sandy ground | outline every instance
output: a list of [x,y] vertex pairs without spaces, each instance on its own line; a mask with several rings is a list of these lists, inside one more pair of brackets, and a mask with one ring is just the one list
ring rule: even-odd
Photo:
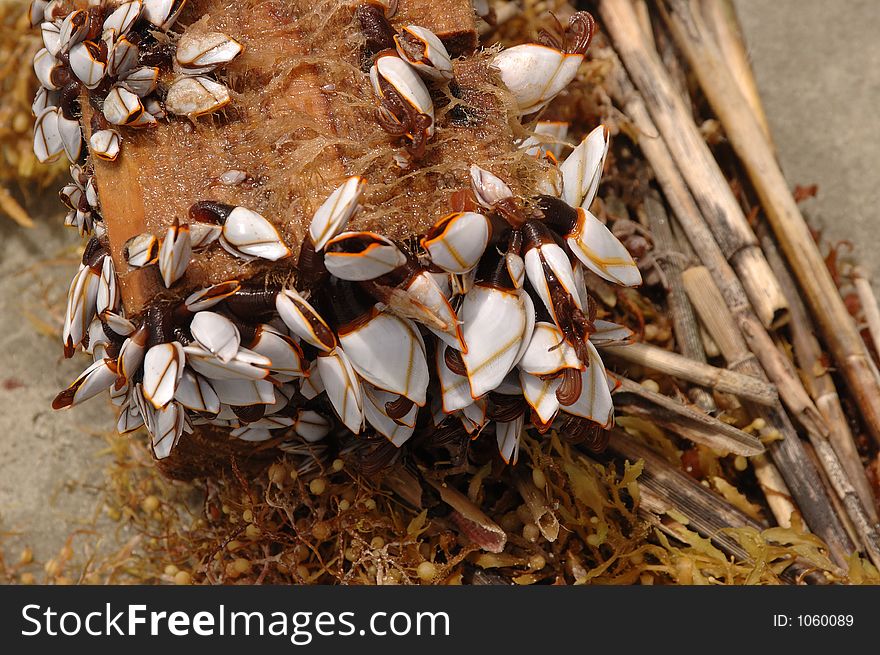
[[83,530],[71,544],[84,555],[86,545],[102,541],[105,548],[118,537],[102,517],[101,488],[106,458],[102,453],[107,443],[97,434],[112,429],[114,422],[108,403],[100,400],[66,412],[54,412],[49,406],[56,392],[68,384],[87,363],[85,359],[63,360],[59,336],[49,336],[41,325],[58,326],[62,315],[48,313],[50,305],[61,312],[70,276],[77,264],[72,250],[80,240],[74,231],[59,229],[60,216],[53,216],[32,230],[21,230],[7,220],[0,221],[0,279],[4,280],[0,294],[0,353],[0,405],[4,410],[0,415],[0,533],[8,533],[0,545],[9,557],[16,557],[21,547],[31,545],[37,560],[43,562],[55,555],[72,533]]
[[[45,314],[50,304],[59,312],[75,263],[71,249],[79,240],[72,231],[59,229],[60,216],[55,215],[33,230],[21,230],[5,219],[0,220],[0,387],[0,507],[0,548],[12,557],[27,543],[41,562],[55,555],[71,533],[81,528],[90,532],[77,537],[73,547],[78,550],[102,537],[105,549],[124,537],[100,518],[105,441],[95,433],[112,429],[113,421],[108,401],[96,400],[68,412],[53,412],[49,406],[53,396],[85,367],[85,360],[63,361],[59,337],[39,333],[36,323],[60,324],[60,315]],[[833,16],[826,0],[737,0],[781,160],[792,185],[818,183],[821,193],[804,208],[832,239],[854,240],[860,260],[879,280],[880,260],[873,255],[880,242],[874,218],[880,192],[876,177],[880,166],[880,119],[875,102],[880,96],[880,17],[875,0],[849,0],[834,4]],[[47,257],[50,263],[37,266],[33,262]]]
[[819,184],[819,195],[802,206],[815,225],[825,227],[825,236],[832,240],[850,240],[855,244],[857,258],[875,281],[880,279],[880,259],[877,255],[880,238],[877,210],[880,199],[880,114],[876,109],[880,93],[880,14],[876,0],[735,0],[753,61],[753,66],[783,169],[791,185]]

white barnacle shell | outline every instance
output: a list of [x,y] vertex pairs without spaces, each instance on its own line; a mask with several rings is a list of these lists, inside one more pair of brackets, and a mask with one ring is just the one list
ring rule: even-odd
[[42,111],[50,107],[57,107],[60,95],[58,91],[49,91],[44,87],[40,86],[37,91],[31,108],[34,117],[38,116]]
[[217,111],[227,105],[231,100],[229,90],[222,84],[206,77],[183,77],[175,81],[168,90],[165,103],[166,109],[171,113],[194,118]]
[[86,10],[74,10],[65,17],[60,26],[59,41],[60,39],[60,52],[66,52],[84,40],[88,31],[88,16]]
[[62,142],[64,150],[71,163],[76,163],[79,159],[82,152],[83,140],[82,131],[79,121],[74,119],[67,119],[60,110],[58,113],[58,129]]
[[514,96],[523,114],[530,114],[540,109],[549,102],[573,80],[584,58],[584,54],[569,54],[548,46],[536,44],[522,44],[504,50],[493,57],[492,64],[500,71],[501,79]]
[[591,131],[569,155],[559,167],[563,177],[563,191],[561,197],[565,202],[573,207],[582,207],[588,211],[598,190],[603,167],[609,146],[609,133],[607,127],[600,125]]
[[319,349],[326,352],[332,351],[337,345],[335,333],[313,307],[299,293],[291,289],[284,289],[276,295],[276,309],[281,319],[293,334]]
[[175,22],[180,12],[186,4],[186,0],[143,0],[142,15],[147,21],[161,30],[168,30]]
[[359,201],[366,183],[360,176],[352,176],[333,191],[315,212],[309,226],[309,234],[316,252],[321,252],[328,240],[336,236],[344,227],[357,210],[359,206]]
[[403,395],[419,406],[424,406],[429,379],[424,343],[416,325],[411,321],[386,312],[381,312],[344,333],[340,332],[339,341],[354,369],[362,378],[379,389],[395,395]]
[[397,51],[400,57],[412,66],[420,74],[427,78],[435,80],[451,80],[453,76],[452,65],[448,51],[440,39],[429,29],[415,25],[407,25],[394,38]]
[[116,130],[108,129],[104,129],[93,132],[89,142],[91,152],[97,157],[106,161],[113,161],[117,158],[120,151],[120,135]]
[[192,248],[194,252],[203,250],[207,248],[220,238],[222,231],[222,227],[218,225],[198,222],[194,222],[190,224],[190,231],[192,244]]
[[281,380],[306,377],[307,371],[307,362],[301,349],[294,340],[267,324],[257,325],[255,338],[250,346],[253,351],[268,358],[271,362],[270,368],[275,378]]
[[122,3],[108,15],[104,22],[102,27],[104,32],[112,31],[115,35],[120,36],[126,34],[141,14],[143,3],[139,0],[130,0],[132,1]]
[[638,286],[642,282],[641,274],[631,255],[625,247],[600,220],[581,206],[577,211],[577,221],[571,232],[566,238],[567,244],[572,252],[583,265],[604,279],[625,286]]
[[218,313],[207,311],[200,311],[195,314],[190,325],[191,334],[195,341],[206,350],[212,353],[223,363],[227,363],[237,354],[241,339],[238,328],[226,317]]
[[562,382],[562,377],[542,378],[520,370],[519,375],[523,396],[528,404],[536,414],[538,419],[543,425],[547,425],[554,419],[560,408],[557,392]]
[[517,464],[520,445],[520,440],[524,426],[525,417],[521,414],[520,416],[509,422],[495,421],[496,437],[499,453],[502,458],[507,464],[513,465]]
[[613,403],[605,368],[600,356],[594,345],[587,340],[586,344],[589,358],[586,369],[581,373],[581,394],[572,405],[562,405],[561,410],[569,414],[590,420],[604,427],[610,427],[613,421]]
[[450,273],[463,274],[475,267],[485,251],[490,234],[490,224],[486,216],[475,212],[455,212],[441,218],[421,241],[421,245],[428,253],[433,264]]
[[492,208],[501,201],[513,197],[513,193],[509,186],[496,175],[472,163],[470,170],[470,175],[472,188],[479,203],[486,208]]
[[520,370],[534,376],[552,376],[566,369],[583,370],[583,365],[579,360],[572,346],[567,342],[561,330],[556,326],[547,322],[536,322],[529,344],[518,364]]
[[136,66],[139,54],[139,48],[124,36],[120,36],[108,49],[107,66],[107,73],[112,76],[121,76],[126,74],[130,70]]
[[57,395],[52,405],[54,409],[62,409],[76,405],[108,389],[116,381],[116,365],[111,359],[100,359],[92,364],[66,389]]
[[540,244],[526,250],[524,257],[525,272],[532,286],[547,309],[556,321],[556,309],[553,302],[550,283],[547,278],[547,273],[551,273],[557,282],[571,297],[578,309],[584,308],[575,282],[573,269],[566,252],[554,242]]
[[29,20],[31,27],[35,27],[43,21],[45,14],[45,10],[48,5],[48,0],[32,0],[29,6],[28,13]]
[[399,448],[414,434],[415,423],[419,407],[414,404],[405,415],[396,421],[389,417],[385,408],[387,403],[392,402],[398,397],[395,395],[374,387],[368,383],[363,384],[363,401],[365,419],[375,430]]
[[56,91],[61,88],[51,80],[52,71],[58,66],[58,62],[54,55],[45,48],[42,48],[35,53],[33,61],[33,66],[36,76],[42,87],[50,91]]
[[34,129],[34,144],[33,148],[36,158],[43,163],[56,159],[64,150],[64,143],[61,136],[58,123],[60,112],[57,107],[48,107],[37,116]]
[[364,420],[362,390],[360,382],[348,358],[341,348],[336,347],[331,353],[320,353],[317,359],[317,367],[323,381],[327,395],[335,411],[345,426],[355,434],[359,434],[362,428]]
[[[239,281],[233,279],[203,288],[194,292],[184,300],[184,304],[187,310],[194,313],[199,312],[214,306],[223,300],[237,293],[241,286]],[[191,228],[196,226],[192,223]]]
[[99,315],[107,311],[114,311],[118,308],[121,298],[121,290],[119,286],[112,257],[107,256],[103,258],[101,276],[98,286],[96,301],[96,310]]
[[88,88],[92,89],[99,85],[105,74],[106,65],[100,58],[100,52],[97,45],[92,42],[86,41],[77,44],[71,48],[69,55],[70,67],[75,76]]
[[235,207],[228,215],[223,225],[220,240],[221,245],[233,255],[244,258],[260,258],[273,261],[288,257],[291,253],[289,248],[285,244],[277,228],[261,215],[249,209],[242,207]]
[[47,51],[56,57],[61,49],[60,36],[60,25],[54,22],[44,21],[40,26],[42,40]]
[[536,122],[533,130],[534,134],[523,140],[519,147],[531,156],[542,157],[547,153],[552,154],[557,160],[561,155],[568,132],[569,123],[565,121],[547,121],[543,120]]
[[391,87],[418,112],[427,115],[431,118],[431,124],[427,131],[429,136],[434,134],[434,109],[433,102],[426,86],[419,76],[409,64],[395,55],[390,54],[379,56],[371,68],[370,73],[371,82],[374,90],[378,96],[385,97],[380,80],[384,80]]
[[180,225],[175,219],[175,223],[168,228],[159,250],[158,264],[162,278],[166,288],[170,287],[184,275],[192,256],[190,233],[188,224]]
[[130,70],[121,77],[119,83],[137,96],[143,98],[153,92],[157,86],[159,75],[159,69],[156,67],[142,66]]
[[391,272],[406,263],[406,257],[394,243],[383,236],[370,232],[344,232],[328,242],[325,249],[324,262],[327,269],[331,274],[343,280],[358,281],[371,280]]
[[528,338],[529,314],[525,300],[528,296],[520,290],[508,290],[476,284],[465,297],[458,314],[462,322],[462,333],[468,351],[461,354],[468,374],[472,397],[476,399],[496,388],[518,361],[525,345],[524,340]]
[[124,244],[123,253],[129,265],[138,268],[153,264],[158,261],[159,253],[159,241],[153,234],[147,233],[142,233],[130,239]]
[[599,346],[614,346],[627,345],[633,343],[634,334],[632,330],[625,326],[613,322],[597,319],[593,322],[595,330],[589,337],[592,344]]
[[129,125],[138,121],[144,112],[144,108],[138,96],[126,89],[118,85],[111,88],[104,101],[103,110],[104,116],[111,124],[118,125]]
[[170,402],[161,409],[155,410],[151,409],[147,410],[151,417],[149,421],[145,418],[145,424],[151,437],[151,446],[154,456],[158,459],[163,459],[169,456],[187,427],[187,420],[186,413],[182,405],[176,402]]
[[194,33],[186,32],[180,39],[177,45],[175,59],[181,70],[190,75],[197,75],[209,72],[230,62],[241,53],[242,47],[240,43],[220,32]]
[[156,409],[160,409],[172,401],[179,382],[182,376],[186,359],[183,348],[180,343],[174,341],[153,346],[147,350],[143,363],[143,395]]

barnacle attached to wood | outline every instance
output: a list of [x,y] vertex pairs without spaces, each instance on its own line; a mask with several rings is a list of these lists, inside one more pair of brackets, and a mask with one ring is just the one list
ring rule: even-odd
[[68,408],[107,389],[120,411],[119,432],[146,426],[156,459],[171,458],[188,433],[227,434],[245,456],[274,446],[291,453],[320,440],[342,453],[374,449],[380,468],[403,455],[454,439],[493,439],[504,461],[516,463],[523,431],[545,434],[553,425],[576,437],[612,426],[611,386],[593,340],[628,339],[627,329],[600,321],[584,280],[587,271],[624,286],[642,282],[633,258],[591,211],[608,148],[608,130],[599,125],[564,158],[568,125],[533,119],[575,77],[591,40],[594,19],[582,11],[539,43],[478,52],[474,8],[468,0],[441,3],[310,1],[245,2],[136,0],[96,4],[35,0],[31,13],[46,43],[33,62],[40,84],[34,146],[40,160],[69,157],[73,181],[62,192],[70,224],[91,237],[69,291],[63,335],[65,356],[84,349],[96,360],[53,404]]

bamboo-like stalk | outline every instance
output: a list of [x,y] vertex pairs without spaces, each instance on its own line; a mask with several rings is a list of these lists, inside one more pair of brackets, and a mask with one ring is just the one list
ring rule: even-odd
[[[827,432],[824,422],[797,377],[776,377],[785,372],[785,363],[773,364],[775,360],[782,359],[771,338],[753,313],[742,285],[704,221],[664,141],[650,136],[658,133],[642,99],[629,80],[612,50],[601,55],[612,62],[612,94],[642,134],[640,148],[652,167],[656,177],[680,225],[721,291],[724,299],[717,308],[730,310],[729,323],[738,326],[739,332],[730,336],[731,342],[723,345],[718,343],[730,368],[734,368],[739,372],[766,380],[765,373],[748,350],[760,356],[783,401],[790,407],[802,407],[803,411],[791,409],[801,424],[822,434]],[[752,412],[766,421],[769,427],[778,430],[783,439],[771,445],[770,452],[788,484],[806,523],[829,544],[838,561],[842,562],[851,548],[851,544],[821,485],[817,470],[805,452],[786,414],[779,408],[762,408],[753,405]],[[716,307],[711,307],[708,315],[714,315]]]
[[615,406],[626,413],[647,419],[656,424],[678,433],[690,440],[707,446],[718,452],[749,456],[753,456],[764,452],[764,446],[758,438],[671,398],[651,391],[636,382],[624,377],[618,376],[621,385],[615,392]]
[[771,149],[747,102],[730,74],[717,49],[707,37],[707,28],[688,0],[661,0],[672,32],[695,73],[712,107],[724,126],[728,139],[742,162],[766,212],[767,216],[837,365],[844,375],[870,432],[880,444],[880,381],[871,365],[867,349],[854,325],[808,227],[793,197]]
[[706,22],[712,33],[728,68],[747,101],[769,144],[775,149],[767,117],[764,110],[737,14],[731,0],[700,0],[701,9]]
[[675,91],[668,74],[655,52],[650,50],[629,0],[601,0],[599,6],[602,19],[616,50],[644,98],[653,119],[724,254],[738,274],[756,312],[764,327],[780,325],[787,321],[788,315],[784,297],[758,246],[756,238],[719,167],[682,100]]
[[[682,283],[682,264],[677,242],[672,232],[667,213],[661,201],[653,193],[645,197],[643,208],[651,233],[654,246],[654,256],[657,261],[657,265],[664,275],[667,285],[667,301],[669,313],[672,319],[674,333],[679,350],[685,358],[693,362],[706,363],[706,357],[699,331],[698,324]],[[687,392],[692,401],[706,411],[712,411],[716,408],[713,396],[703,388],[694,386]]]
[[853,283],[860,302],[875,350],[880,354],[880,307],[871,286],[870,282],[866,277],[861,269],[857,267],[854,273]]
[[634,343],[626,346],[613,346],[603,347],[602,351],[624,361],[642,366],[684,380],[719,391],[733,394],[741,398],[750,400],[763,405],[774,405],[779,399],[774,386],[760,379],[690,359],[674,352],[644,343]]
[[[769,450],[799,510],[810,527],[825,540],[835,561],[842,565],[852,550],[853,545],[823,486],[817,469],[781,408],[758,407],[752,404],[751,408],[766,420],[769,425],[779,430],[783,439],[772,443]],[[723,297],[708,273],[699,277],[692,275],[699,269],[693,269],[683,278],[695,309],[715,339],[728,362],[742,361],[749,369],[754,362],[744,358],[748,353],[741,335],[731,328],[735,320],[725,305]],[[780,485],[774,479],[775,473],[768,467],[754,470],[769,497]],[[790,513],[785,505],[778,505],[776,511],[781,513],[782,520],[786,520]],[[807,428],[811,437],[823,441],[824,435]],[[774,343],[769,348],[778,353]]]
[[794,502],[793,496],[780,472],[767,456],[762,455],[756,457],[751,460],[754,472],[770,509],[779,525],[785,528],[792,527],[792,515],[802,516]]
[[[638,480],[643,503],[651,511],[661,515],[672,508],[687,519],[688,526],[709,539],[728,554],[745,561],[752,559],[736,540],[724,532],[725,527],[748,527],[758,530],[766,528],[766,524],[756,521],[733,506],[717,494],[670,465],[661,457],[620,430],[614,430],[609,445],[611,451],[632,461],[643,460],[645,464],[643,471]],[[806,573],[809,568],[802,563],[797,562],[782,574],[790,582]],[[809,581],[822,583],[822,576],[813,576]]]
[[794,281],[769,234],[760,234],[762,246],[769,262],[776,272],[784,292],[788,298],[792,316],[790,327],[794,352],[810,392],[829,427],[829,440],[838,458],[873,523],[878,521],[875,497],[868,480],[851,430],[833,380],[823,361],[823,352],[813,332],[813,324],[799,295]]
[[725,257],[697,207],[664,141],[652,136],[658,133],[643,100],[630,81],[613,51],[605,51],[602,55],[614,63],[611,74],[613,78],[612,93],[642,135],[639,144],[678,222],[724,296],[725,303],[735,317],[735,323],[717,328],[729,330],[727,354],[737,352],[737,358],[728,362],[728,368],[745,368],[741,372],[757,377],[762,375],[753,359],[752,353],[759,358],[768,376],[777,387],[780,397],[801,425],[824,434],[827,430],[821,416],[786,360],[780,356],[769,335],[753,312],[743,285]]

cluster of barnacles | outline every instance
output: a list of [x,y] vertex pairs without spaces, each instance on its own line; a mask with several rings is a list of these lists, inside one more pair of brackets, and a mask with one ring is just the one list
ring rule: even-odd
[[[416,240],[400,244],[374,232],[345,230],[360,209],[367,178],[352,176],[334,190],[314,213],[298,254],[295,283],[280,285],[229,280],[194,291],[181,302],[149,305],[141,316],[126,317],[114,264],[99,230],[88,243],[68,295],[63,337],[67,357],[80,347],[95,360],[52,404],[56,408],[70,407],[108,389],[120,412],[117,428],[123,434],[146,425],[156,458],[167,457],[183,434],[199,424],[228,428],[232,437],[257,443],[276,438],[280,448],[299,454],[331,435],[382,435],[395,455],[404,443],[427,434],[494,435],[503,460],[515,463],[523,430],[543,433],[554,426],[574,439],[592,439],[613,421],[612,387],[595,345],[627,342],[632,335],[627,328],[599,319],[585,283],[586,271],[623,286],[639,285],[642,276],[628,251],[589,209],[597,192],[610,141],[603,125],[592,131],[561,163],[557,163],[566,130],[560,123],[538,122],[533,136],[518,146],[529,155],[547,159],[559,175],[525,203],[501,177],[476,165],[470,166],[469,185],[453,195],[452,211]],[[217,246],[245,261],[286,259],[294,254],[272,222],[251,209],[204,200],[190,206],[187,224],[176,219],[162,237],[143,233],[126,242],[123,255],[130,267],[157,266],[165,286],[172,289],[185,274],[193,252]],[[374,52],[369,77],[378,96],[380,124],[407,139],[406,166],[419,159],[434,123],[430,96],[419,75],[441,82],[452,78],[452,66],[440,39],[424,28],[411,26],[392,36],[398,53]],[[500,52],[493,62],[525,116],[543,107],[572,80],[592,35],[592,18],[579,12],[556,45],[525,44]],[[74,163],[75,183],[62,192],[82,232],[94,222],[98,205],[91,179]],[[369,2],[358,15],[371,43],[379,44],[388,24],[384,6]]]
[[[405,139],[405,150],[396,155],[397,164],[405,169],[424,156],[427,142],[435,130],[435,117],[433,101],[427,84],[449,85],[454,83],[454,72],[450,56],[442,42],[430,29],[416,25],[408,25],[396,33],[389,21],[396,11],[399,1],[369,0],[358,7],[357,16],[366,39],[364,56],[371,64],[369,72],[373,89],[379,100],[377,119],[381,127],[388,133]],[[572,16],[567,27],[559,26],[560,35],[544,31],[541,35],[542,44],[526,44],[506,49],[493,58],[492,65],[497,69],[504,84],[513,95],[522,115],[533,114],[544,107],[573,80],[589,46],[594,28],[592,16],[586,12],[578,12]],[[488,6],[482,9],[475,4],[475,12],[489,16]]]
[[[64,152],[74,165],[84,155],[80,101],[85,89],[93,109],[89,150],[97,158],[112,161],[119,156],[122,137],[119,128],[150,128],[169,113],[193,118],[217,111],[230,102],[229,89],[208,75],[236,58],[243,48],[238,42],[219,32],[182,36],[174,46],[167,34],[185,5],[185,0],[130,0],[113,7],[106,2],[70,12],[63,0],[33,0],[29,12],[31,24],[40,27],[44,45],[34,56],[33,66],[40,84],[32,109],[35,116],[34,153],[41,162],[49,161]],[[160,98],[156,95],[162,66],[172,65],[178,76]]]

